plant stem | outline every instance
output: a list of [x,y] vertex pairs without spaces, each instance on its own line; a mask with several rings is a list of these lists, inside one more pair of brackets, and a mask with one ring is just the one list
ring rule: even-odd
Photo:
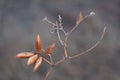
[[47,72],[43,80],[47,80],[47,79],[49,75],[52,70],[52,67],[50,67]]
[[89,52],[95,48],[95,46],[96,48],[99,43],[100,43],[104,36],[105,34],[106,28],[105,26],[102,34],[100,38],[96,43],[95,45],[85,51],[81,53],[70,57],[70,59],[72,59],[80,56],[87,53],[88,52]]
[[46,59],[44,58],[42,59],[48,63],[48,64],[52,65],[52,63]]
[[63,62],[64,60],[65,62],[65,58],[62,59],[58,61],[54,64],[55,66]]

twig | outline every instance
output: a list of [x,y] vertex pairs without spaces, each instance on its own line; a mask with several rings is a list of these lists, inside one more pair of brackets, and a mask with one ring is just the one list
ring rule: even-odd
[[57,21],[56,22],[57,32],[58,38],[62,46],[63,44],[63,42],[60,35],[59,30],[61,29],[59,29]]
[[100,43],[104,36],[105,34],[106,28],[105,26],[102,34],[100,38],[96,43],[95,45],[85,51],[81,53],[70,57],[70,59],[72,59],[80,56],[87,53],[88,52],[89,52],[95,48],[95,46],[96,48],[99,43]]
[[48,63],[48,64],[52,65],[52,63],[46,59],[44,58],[42,59]]
[[50,60],[52,64],[54,63],[53,59],[51,55],[52,54],[49,54]]
[[58,61],[54,64],[55,66],[61,63],[67,59],[64,58]]
[[47,80],[47,79],[49,75],[52,70],[52,67],[50,67],[47,72],[43,80]]
[[[71,34],[78,26],[80,24],[76,24],[70,31],[66,33],[67,35],[67,36]],[[89,17],[95,15],[94,11],[93,13],[92,11],[90,14],[84,17],[83,18],[80,23],[82,22]]]
[[45,21],[54,26],[55,26],[57,25],[47,19],[47,17],[46,17],[42,20]]
[[65,58],[69,57],[68,56],[67,44],[68,35],[67,37],[66,35],[64,42],[64,50]]
[[[80,14],[80,15],[77,21],[76,20],[76,24],[70,31],[66,32],[63,27],[62,23],[62,19],[60,15],[58,15],[58,23],[56,20],[56,23],[54,23],[48,20],[46,16],[43,21],[45,21],[52,25],[52,27],[51,25],[53,31],[56,31],[58,38],[58,39],[60,43],[64,48],[64,58],[59,60],[56,62],[53,61],[53,58],[50,53],[49,55],[48,53],[50,60],[47,60],[45,57],[46,55],[39,54],[40,52],[39,48],[37,47],[38,52],[32,52],[36,54],[33,54],[35,55],[37,54],[40,58],[41,56],[43,60],[48,63],[50,67],[47,72],[43,80],[47,80],[47,79],[51,72],[53,68],[57,66],[59,64],[67,60],[73,59],[89,52],[98,46],[98,43],[99,45],[105,34],[106,28],[105,26],[101,36],[100,35],[100,39],[91,47],[79,54],[71,56],[68,55],[68,51],[67,47],[68,49],[67,42],[68,38],[71,33],[78,27],[80,23],[90,16],[96,15],[94,14],[96,13],[92,12],[90,14],[84,17],[83,17],[81,13]],[[27,52],[30,54],[25,54],[19,55],[18,59],[19,58],[27,58],[28,56],[31,57],[30,52]],[[41,61],[37,59],[36,61],[33,59],[37,64],[37,67],[39,67],[42,61]],[[62,39],[60,33],[61,30],[65,36],[63,40]],[[41,51],[45,54],[47,54],[43,52],[47,52],[43,49]],[[38,69],[36,67],[36,64],[34,69]],[[40,44],[38,43],[36,44],[40,46]],[[54,47],[50,48],[51,49]]]

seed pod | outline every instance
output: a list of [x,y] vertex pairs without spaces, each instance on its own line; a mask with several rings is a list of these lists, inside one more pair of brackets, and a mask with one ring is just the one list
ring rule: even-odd
[[28,58],[34,55],[34,53],[32,52],[22,52],[18,54],[17,53],[16,58]]
[[83,19],[83,16],[81,12],[80,13],[80,14],[76,22],[76,25],[79,25]]
[[37,52],[40,52],[42,48],[41,40],[39,35],[37,35],[35,43],[35,47]]
[[33,72],[35,72],[40,65],[41,65],[42,61],[42,57],[39,57],[36,62],[34,68]]
[[36,62],[38,58],[38,55],[35,55],[31,56],[28,60],[27,65],[28,65],[32,64]]
[[55,44],[54,43],[52,44],[45,50],[44,55],[46,56],[50,54],[54,49],[55,48]]

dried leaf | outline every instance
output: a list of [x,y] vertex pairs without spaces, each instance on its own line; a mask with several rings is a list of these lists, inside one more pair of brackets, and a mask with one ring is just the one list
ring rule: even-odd
[[83,16],[81,12],[80,13],[78,20],[76,22],[77,25],[80,24],[81,20],[82,22]]
[[28,65],[32,64],[36,62],[38,58],[38,55],[35,55],[31,56],[28,60],[27,65]]
[[34,53],[32,52],[22,52],[18,54],[17,53],[16,58],[28,58],[34,55]]
[[55,44],[54,43],[51,45],[46,49],[44,54],[45,56],[50,54],[54,49],[55,48]]
[[39,57],[36,62],[34,68],[33,72],[34,70],[34,73],[41,64],[42,62],[42,57]]
[[37,35],[35,43],[35,47],[37,52],[40,52],[42,48],[41,40],[39,35]]

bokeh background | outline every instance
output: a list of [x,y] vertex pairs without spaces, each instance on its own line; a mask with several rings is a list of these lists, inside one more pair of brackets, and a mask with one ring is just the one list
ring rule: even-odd
[[40,34],[42,40],[43,48],[47,47],[50,43],[57,42],[57,47],[53,53],[52,54],[53,57],[55,61],[59,60],[59,59],[63,58],[62,48],[59,43],[58,43],[56,34],[50,34],[50,25],[47,23],[42,21],[44,17],[49,17],[47,18],[53,22],[54,22],[58,19],[58,15],[62,15],[61,16],[63,20],[64,30],[68,31],[74,26],[79,14],[79,12],[82,12],[84,16],[89,15],[90,12],[93,11],[97,14],[96,15],[88,18],[83,22],[79,25],[79,26],[72,34],[69,39],[68,43],[68,47],[70,55],[78,54],[79,53],[86,50],[87,49],[93,45],[99,38],[102,32],[104,26],[107,26],[107,30],[104,38],[99,46],[98,46],[88,54],[80,56],[80,57],[61,64],[58,66],[53,70],[48,78],[48,80],[120,80],[120,8],[120,1],[118,0],[0,0],[0,80],[42,80],[49,66],[44,62],[43,63],[39,69],[34,73],[33,72],[33,66],[27,66],[26,64],[27,60],[25,60],[15,59],[15,55],[23,51],[31,51],[35,50],[34,47],[34,41],[37,34]]

